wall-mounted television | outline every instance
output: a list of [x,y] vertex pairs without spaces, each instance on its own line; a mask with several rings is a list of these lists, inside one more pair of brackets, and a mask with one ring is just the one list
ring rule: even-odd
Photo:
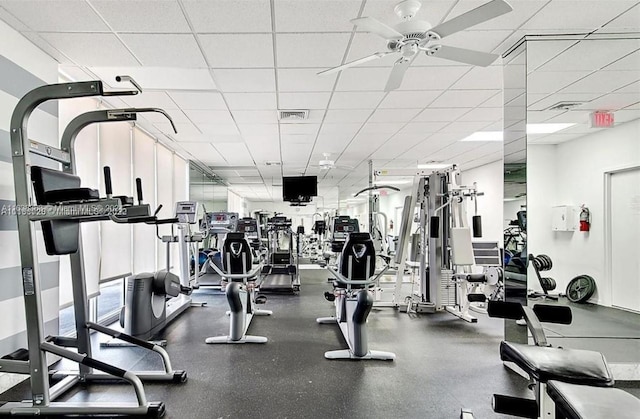
[[283,200],[291,202],[310,202],[310,197],[317,196],[317,176],[299,176],[297,177],[283,177]]

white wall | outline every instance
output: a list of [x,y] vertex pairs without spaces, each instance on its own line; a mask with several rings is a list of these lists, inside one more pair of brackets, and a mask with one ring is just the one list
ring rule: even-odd
[[[503,219],[504,204],[503,181],[503,163],[501,160],[461,172],[461,183],[466,186],[471,186],[475,181],[479,192],[484,192],[483,196],[478,197],[478,213],[482,218],[482,230],[483,234],[482,238],[476,240],[491,241],[498,241],[501,245],[503,241],[504,220]],[[470,217],[474,215],[474,204],[469,202],[467,208],[468,213]]]
[[[589,274],[596,280],[598,292],[592,301],[605,305],[610,305],[610,279],[605,271],[605,223],[604,172],[640,164],[640,120],[635,120],[608,130],[601,130],[574,140],[556,145],[529,145],[527,162],[528,232],[528,251],[533,254],[542,253],[548,254],[554,260],[554,269],[548,273],[558,282],[558,291],[564,291],[570,279],[580,274]],[[578,205],[584,204],[591,210],[592,222],[590,232],[551,232],[551,207],[559,205]]]
[[[12,112],[19,99],[30,90],[45,84],[56,83],[58,79],[57,62],[36,47],[24,37],[0,20],[0,103],[0,207],[12,208],[15,202],[9,129]],[[21,280],[20,265],[19,243],[15,216],[1,214],[0,219],[0,279],[2,286],[0,293],[0,311],[4,314],[0,320],[0,356],[27,346],[23,291]],[[44,335],[58,333],[59,257],[46,255],[42,241],[39,238],[38,251],[41,276],[40,283],[43,299]],[[58,134],[58,107],[56,102],[47,102],[36,109],[29,119],[28,138],[57,147],[59,143]],[[0,393],[27,377],[23,375],[0,374]],[[32,158],[35,164],[52,166],[43,159]]]

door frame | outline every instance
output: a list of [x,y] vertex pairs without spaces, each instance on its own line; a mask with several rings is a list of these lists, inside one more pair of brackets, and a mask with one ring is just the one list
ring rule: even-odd
[[612,220],[611,215],[612,211],[611,204],[611,175],[627,172],[640,171],[640,165],[633,165],[606,171],[604,173],[604,211],[605,263],[605,273],[606,273],[608,289],[606,298],[608,303],[608,306],[626,310],[629,310],[622,307],[618,307],[613,304],[613,287],[612,264]]

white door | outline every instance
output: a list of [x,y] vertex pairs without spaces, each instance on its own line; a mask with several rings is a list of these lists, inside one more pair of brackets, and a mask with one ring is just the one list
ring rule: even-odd
[[640,168],[630,171],[613,173],[610,178],[611,238],[612,305],[629,310],[640,311]]

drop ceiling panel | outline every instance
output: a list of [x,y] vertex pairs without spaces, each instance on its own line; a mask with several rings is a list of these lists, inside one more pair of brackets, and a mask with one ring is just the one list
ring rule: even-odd
[[[509,2],[514,11],[472,27],[476,30],[492,30],[499,29],[504,30],[516,28],[523,24],[527,20],[537,13],[547,2],[547,0],[533,0],[519,1],[518,0]],[[488,2],[485,0],[467,0],[457,2],[445,20],[449,20],[480,6]]]
[[341,72],[336,91],[383,91],[391,70],[391,68],[362,68],[354,67]]
[[371,114],[373,110],[365,109],[349,109],[345,110],[328,110],[326,114],[325,121],[331,123],[345,123],[364,122]]
[[635,93],[629,93],[609,94],[594,100],[580,107],[580,108],[588,111],[599,110],[611,110],[613,111],[628,107],[640,101],[640,91]]
[[301,34],[276,34],[278,68],[295,67],[300,67],[327,68],[340,65],[349,40],[350,34],[346,33],[327,33]]
[[415,91],[396,91],[390,91],[380,105],[380,108],[400,109],[403,108],[424,108],[429,105],[432,101],[442,93],[442,91],[433,90]]
[[139,60],[146,66],[171,67],[188,67],[203,68],[207,66],[193,35],[189,34],[120,34],[121,38]]
[[435,100],[432,102],[431,106],[435,107],[448,108],[462,107],[463,108],[473,107],[477,106],[492,96],[496,94],[496,90],[464,90],[454,91],[450,90],[445,92]]
[[627,55],[614,62],[603,68],[604,71],[631,70],[636,70],[640,69],[640,50],[635,52]]
[[467,30],[452,34],[441,41],[443,45],[476,50],[486,52],[491,52],[503,43],[504,40],[511,35],[512,31],[510,30]]
[[127,74],[134,78],[144,89],[165,90],[178,90],[182,91],[193,90],[203,91],[212,90],[216,88],[207,69],[164,67],[139,67],[90,67],[89,70],[101,78],[109,86],[120,88],[127,86],[128,88],[128,83],[115,83],[114,80],[117,75]]
[[330,92],[333,88],[334,82],[335,84],[336,75],[319,76],[316,73],[324,69],[278,69],[278,86],[279,92],[308,92],[319,91]]
[[327,107],[331,93],[327,92],[320,92],[316,93],[309,92],[305,93],[279,93],[278,96],[280,109],[323,109]]
[[217,162],[224,161],[222,157],[210,144],[206,143],[196,142],[182,142],[178,145],[197,159],[201,160],[208,163],[216,161]]
[[[146,113],[138,114],[138,119],[143,118],[148,121],[152,123],[163,123],[168,121],[165,116],[159,113],[150,112]],[[190,122],[186,116],[182,111],[175,109],[175,110],[166,111],[175,123],[186,123]]]
[[387,122],[408,122],[419,113],[421,112],[421,109],[377,109],[373,114],[370,119],[371,122],[378,122],[382,123]]
[[[246,146],[249,150],[258,164],[262,164],[268,161],[280,161],[280,148],[277,142],[274,144],[270,142],[254,141],[246,141]],[[263,168],[267,172],[276,172],[279,174],[280,170],[279,166],[271,166]]]
[[527,45],[526,54],[527,68],[535,70],[578,42],[575,40],[555,40],[551,42],[533,42]]
[[20,0],[1,0],[0,6],[7,10],[14,16],[23,22],[27,22],[30,29],[34,31],[57,32],[73,31],[74,32],[102,32],[109,31],[108,27],[84,0],[66,0],[62,1],[48,0],[32,0],[28,1]]
[[423,138],[432,133],[437,132],[447,126],[448,126],[448,122],[418,122],[412,121],[402,128],[397,134],[403,135],[412,134],[420,134]]
[[220,93],[215,92],[181,91],[173,91],[168,93],[175,103],[183,109],[188,110],[226,110],[227,107]]
[[196,123],[197,126],[203,134],[212,135],[212,142],[220,141],[221,143],[226,137],[227,141],[225,142],[235,142],[242,141],[242,137],[241,137],[235,124],[223,123]]
[[586,92],[601,93],[607,93],[639,80],[640,78],[640,72],[636,70],[637,71],[622,71],[596,72],[563,89],[561,93],[582,93]]
[[478,107],[480,108],[475,108],[458,118],[458,121],[482,121],[493,122],[502,120],[503,114],[503,108],[499,107],[493,108]]
[[214,71],[214,77],[222,92],[275,92],[275,73],[273,69],[218,69]]
[[219,144],[215,144],[215,147],[218,151],[230,165],[252,165],[254,164],[248,149],[247,148],[244,143],[223,143]]
[[503,85],[502,65],[493,65],[488,67],[474,67],[467,73],[460,78],[457,82],[453,84],[452,89],[458,89],[462,90],[467,89],[502,89]]
[[306,166],[306,162],[309,158],[312,148],[312,144],[291,143],[286,145],[288,146],[282,148],[282,157],[284,162],[295,161],[302,161],[305,163],[300,166],[304,168]]
[[313,145],[316,137],[315,134],[282,134],[281,137],[281,143],[284,148],[288,147],[291,144],[309,144]]
[[523,24],[521,28],[528,31],[535,30],[552,30],[559,31],[561,27],[564,33],[572,29],[593,30],[605,24],[620,14],[627,9],[635,5],[636,1],[629,1],[621,0],[613,1],[583,0],[565,1],[551,1],[538,13],[529,20]]
[[145,108],[143,107],[160,108],[166,110],[175,110],[179,108],[165,92],[150,92],[146,91],[141,94],[130,96],[122,96],[122,100],[126,102],[131,107]]
[[608,22],[601,30],[601,32],[617,32],[638,32],[638,24],[640,12],[640,4],[637,4],[636,6],[628,10],[623,14],[619,16],[612,21]]
[[597,93],[555,93],[548,95],[528,95],[527,100],[528,106],[528,110],[535,111],[545,110],[561,102],[568,102],[587,103],[601,95]]
[[463,66],[416,67],[412,66],[407,71],[401,86],[398,90],[434,90],[441,91],[447,89],[463,75],[469,71],[471,67]]
[[349,32],[353,29],[353,25],[348,20],[357,17],[361,2],[360,0],[334,0],[312,1],[288,0],[275,0],[274,5],[276,21],[276,30],[279,32]]
[[542,93],[553,93],[567,86],[588,75],[591,71],[575,71],[573,72],[534,72],[527,77],[527,84],[528,92],[537,94]]
[[197,124],[200,123],[212,123],[233,124],[234,122],[231,116],[230,112],[221,110],[185,110],[184,112],[191,121]]
[[427,122],[449,122],[453,121],[457,119],[461,116],[470,111],[473,108],[433,108],[429,107],[423,111],[414,118],[414,121]]
[[247,124],[256,123],[278,123],[277,112],[274,110],[238,110],[236,111],[232,111],[232,115],[236,122],[241,123]]
[[375,109],[378,105],[385,94],[384,92],[335,92],[332,97],[329,106],[330,109]]
[[137,61],[114,34],[108,33],[62,33],[44,32],[39,34],[44,39],[61,52],[77,63],[87,66],[135,66],[139,64]]
[[280,124],[280,134],[305,134],[314,135],[319,131],[320,124]]
[[363,134],[391,134],[395,133],[401,129],[405,124],[401,122],[388,122],[384,123],[376,122],[369,122],[363,126],[360,132]]
[[191,31],[177,1],[171,0],[127,0],[126,2],[109,0],[91,0],[90,2],[98,12],[109,24],[116,32],[130,32],[185,33]]
[[469,135],[476,131],[481,131],[485,129],[491,122],[483,121],[455,121],[447,126],[443,131],[453,133],[460,133],[462,137]]
[[274,112],[277,107],[276,102],[276,93],[229,93],[224,96],[227,102],[230,110],[273,110]]
[[479,106],[483,107],[503,107],[504,101],[504,96],[502,91],[499,91],[493,96],[488,99]]
[[626,40],[620,39],[613,42],[608,42],[607,48],[597,48],[597,53],[594,53],[594,43],[591,41],[583,41],[575,44],[561,54],[539,67],[539,71],[592,71],[603,67],[639,49],[640,47],[640,40]]
[[252,32],[271,32],[271,10],[269,0],[256,0],[246,1],[230,0],[218,0],[214,2],[210,0],[183,0],[182,2],[194,27],[197,32],[206,33],[214,33],[237,32],[241,33]]
[[[387,52],[386,41],[380,37],[371,33],[361,32],[355,33],[346,61],[348,62],[371,55],[378,52]],[[390,54],[381,58],[361,64],[362,67],[391,67],[395,61],[399,58],[399,54]]]
[[262,136],[266,138],[276,137],[279,135],[278,126],[276,123],[270,124],[265,124],[243,123],[238,123],[238,126],[242,135],[251,137],[256,136]]
[[237,68],[266,67],[274,67],[273,46],[271,34],[204,34],[199,36],[200,41],[203,50],[211,67],[216,68]]

